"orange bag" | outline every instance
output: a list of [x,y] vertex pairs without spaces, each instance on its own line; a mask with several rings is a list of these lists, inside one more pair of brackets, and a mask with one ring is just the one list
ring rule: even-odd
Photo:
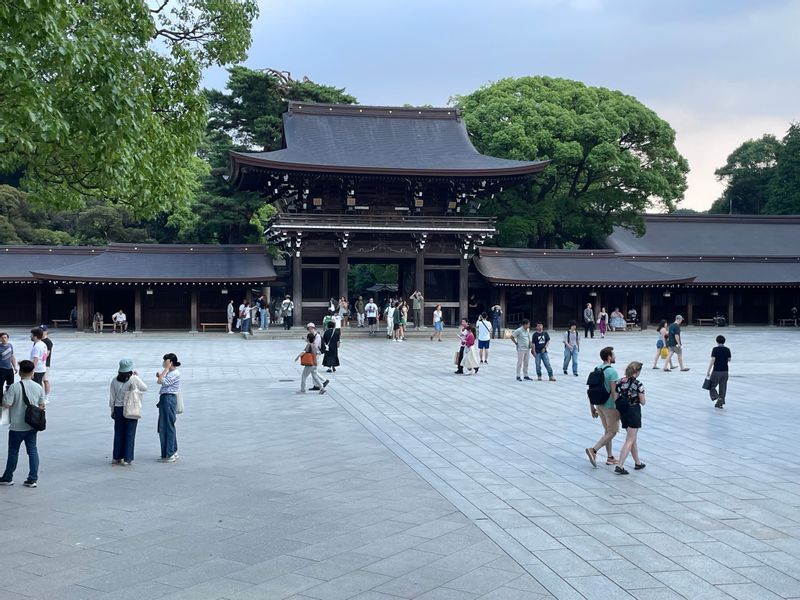
[[314,352],[306,352],[301,355],[300,362],[302,366],[317,366],[317,358]]

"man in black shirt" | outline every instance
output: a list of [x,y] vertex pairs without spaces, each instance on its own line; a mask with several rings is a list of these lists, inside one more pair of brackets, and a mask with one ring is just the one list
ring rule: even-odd
[[549,334],[543,330],[543,325],[540,321],[536,323],[535,330],[532,335],[532,351],[534,355],[537,375],[537,380],[542,380],[542,372],[541,367],[543,362],[549,377],[549,381],[556,381],[550,362],[547,349],[548,349],[550,338]]
[[721,409],[724,407],[727,388],[728,375],[729,375],[728,365],[731,360],[731,351],[724,345],[726,340],[724,336],[720,335],[716,337],[717,346],[712,349],[710,362],[708,367],[707,376],[711,381],[711,387],[709,390],[710,399],[716,402],[715,407]]

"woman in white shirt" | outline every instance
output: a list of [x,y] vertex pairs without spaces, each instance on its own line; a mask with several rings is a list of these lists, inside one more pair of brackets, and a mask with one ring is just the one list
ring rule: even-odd
[[135,369],[132,359],[123,359],[119,361],[118,375],[111,381],[110,390],[109,406],[111,410],[111,417],[114,421],[114,434],[112,460],[112,465],[130,465],[134,460],[134,454],[135,438],[138,419],[124,417],[124,399],[127,392],[132,391],[141,393],[148,389],[146,385],[139,377]]
[[443,341],[441,339],[443,328],[443,315],[441,305],[437,304],[433,313],[433,319],[434,333],[429,337],[432,342],[436,336],[439,342]]

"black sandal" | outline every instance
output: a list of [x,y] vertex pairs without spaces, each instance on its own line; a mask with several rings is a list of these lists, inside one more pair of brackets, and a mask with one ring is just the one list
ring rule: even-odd
[[636,464],[634,468],[636,470],[641,470],[645,468],[647,464],[641,463],[638,464]]
[[617,466],[614,471],[616,474],[623,475],[627,475],[630,473],[623,467]]

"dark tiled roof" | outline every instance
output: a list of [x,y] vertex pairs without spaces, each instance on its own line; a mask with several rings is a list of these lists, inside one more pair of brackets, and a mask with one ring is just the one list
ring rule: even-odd
[[507,176],[528,176],[542,171],[550,161],[527,162],[484,156],[473,147],[463,122],[454,108],[423,108],[373,107],[354,105],[332,105],[292,102],[283,117],[285,148],[277,151],[258,153],[231,153],[234,184],[245,185],[240,179],[242,167],[249,166],[263,169],[336,173],[476,177]]
[[692,276],[668,274],[618,258],[612,251],[581,251],[512,249],[498,248],[481,248],[479,256],[473,259],[478,270],[489,282],[512,285],[538,286],[579,285],[616,286],[649,285],[666,285],[692,282]]
[[756,260],[752,259],[720,258],[721,259],[683,260],[638,260],[630,262],[644,268],[653,269],[673,277],[689,276],[694,278],[694,284],[699,285],[739,286],[750,285],[770,285],[774,286],[789,285],[793,286],[800,285],[800,260],[786,261],[780,259]]
[[631,231],[618,227],[606,240],[607,246],[620,254],[638,256],[652,255],[665,257],[684,256],[748,256],[753,257],[800,256],[800,217],[770,217],[729,215],[688,216],[653,215],[645,217],[647,232],[641,237],[637,237]]
[[37,281],[30,271],[37,269],[47,270],[60,269],[68,265],[85,260],[89,257],[103,252],[106,248],[86,247],[53,247],[31,246],[5,246],[0,248],[0,282],[23,281]]
[[146,283],[211,283],[262,282],[274,279],[276,275],[271,259],[265,252],[263,246],[205,245],[112,244],[106,248],[96,248],[95,255],[78,257],[84,259],[58,266],[39,260],[49,252],[47,248],[28,248],[27,263],[29,274],[38,279],[57,281],[137,282]]

